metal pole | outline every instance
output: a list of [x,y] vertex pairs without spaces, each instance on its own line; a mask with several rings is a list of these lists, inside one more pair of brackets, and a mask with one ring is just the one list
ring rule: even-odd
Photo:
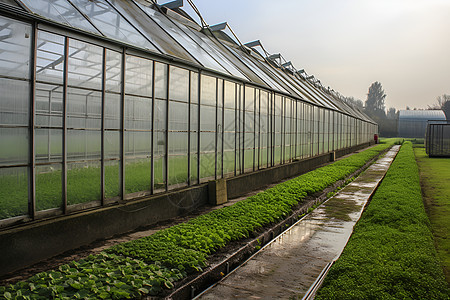
[[121,78],[122,86],[121,84],[120,107],[120,165],[120,196],[121,200],[125,200],[125,87],[126,81],[125,83],[126,65],[126,50],[127,49],[123,48],[122,55]]
[[241,173],[245,173],[245,138],[246,134],[245,121],[245,116],[246,108],[245,110],[246,104],[246,87],[244,82],[243,87],[243,102],[242,106],[243,122],[243,126],[242,130],[243,134],[242,139],[242,161],[241,163],[242,167]]
[[256,107],[257,95],[256,97],[257,91],[255,87],[254,92],[253,100],[254,98],[253,105],[253,112],[254,116],[253,121],[253,171],[255,171],[256,163],[256,156],[258,152],[259,155],[259,148],[258,151],[257,153],[256,149],[256,133],[257,129],[256,126]]
[[168,191],[169,187],[169,92],[170,72],[170,65],[167,65],[166,87],[166,129],[165,133],[166,133],[165,154],[165,171],[166,169],[165,176],[165,190]]
[[[257,104],[258,108],[257,114],[258,116],[258,156],[258,171],[261,167],[261,90],[259,90],[258,105]],[[255,119],[256,121],[256,118]]]
[[225,137],[224,129],[225,123],[224,125],[225,115],[225,82],[226,81],[222,80],[222,122],[222,129],[221,133],[222,137],[221,144],[222,142],[222,147],[221,166],[221,171],[222,179],[224,176],[224,152],[225,154],[224,147],[224,135]]
[[198,115],[198,123],[197,136],[198,134],[197,143],[197,183],[200,183],[200,165],[201,159],[200,161],[201,133],[200,134],[201,126],[201,116],[200,112],[201,100],[201,70],[199,70],[198,77],[198,107],[197,111]]
[[239,117],[238,110],[239,112],[238,107],[239,107],[238,102],[238,86],[239,86],[236,82],[234,85],[234,176],[238,175],[237,174],[237,169],[238,155],[239,151],[238,151],[239,131],[239,120],[238,115]]
[[192,71],[189,71],[188,86],[188,130],[187,128],[188,134],[188,140],[187,144],[188,148],[187,150],[188,160],[188,165],[187,163],[188,169],[188,186],[192,185],[191,184],[191,86],[192,82],[191,81]]
[[154,156],[155,156],[154,152],[155,136],[155,90],[156,92],[155,83],[155,71],[156,65],[154,60],[152,63],[152,105],[151,126],[151,177],[151,184],[150,191],[151,189],[151,194],[154,194],[155,178],[155,161]]
[[218,149],[219,121],[219,112],[218,114],[219,106],[219,80],[220,79],[216,78],[216,124],[214,138],[214,179],[217,180],[217,160],[218,156],[217,153]]
[[69,47],[69,38],[65,36],[64,57],[64,62],[63,95],[63,143],[62,147],[63,155],[62,178],[62,193],[63,201],[62,206],[63,214],[67,213],[68,200],[67,193],[67,132],[67,113],[68,79],[68,69]]
[[101,109],[101,205],[104,206],[105,204],[105,140],[104,142],[105,136],[105,110],[106,92],[105,94],[106,86],[106,52],[107,54],[106,48],[103,48],[102,71],[102,93],[101,98],[102,96]]
[[[30,87],[29,120],[29,163],[28,186],[28,213],[33,221],[36,217],[36,195],[35,184],[36,176],[35,153],[35,112],[36,108],[35,106],[36,98],[35,94],[36,82],[36,71],[37,49],[37,24],[33,23],[32,40],[30,59]],[[48,149],[50,154],[50,147],[49,149]]]

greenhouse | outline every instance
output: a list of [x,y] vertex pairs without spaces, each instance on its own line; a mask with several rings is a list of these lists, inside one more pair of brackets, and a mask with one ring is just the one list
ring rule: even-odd
[[406,138],[424,138],[426,133],[427,125],[428,120],[446,120],[446,116],[442,110],[399,110],[398,127],[398,136]]
[[426,153],[431,157],[450,157],[450,121],[429,121],[427,127],[425,142]]
[[227,33],[227,23],[216,26],[199,25],[180,8],[180,0],[164,5],[144,0],[56,0],[0,0],[0,141],[0,226],[72,213],[200,184],[212,180],[237,176],[371,142],[378,129],[377,124],[361,112],[345,103],[339,95],[303,70],[297,70],[279,54],[268,54],[259,41],[242,45]]

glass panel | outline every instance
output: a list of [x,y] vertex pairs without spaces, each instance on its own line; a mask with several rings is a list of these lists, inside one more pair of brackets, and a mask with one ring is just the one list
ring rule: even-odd
[[235,114],[236,114],[235,110],[227,109],[225,109],[224,114],[224,131],[227,132],[234,132],[236,123],[235,120]]
[[253,170],[254,155],[254,151],[252,150],[248,150],[248,149],[244,151],[244,170]]
[[203,76],[202,74],[201,79],[201,104],[203,105],[207,104],[208,105],[216,106],[216,97],[217,99],[216,90],[216,78],[208,76]]
[[105,164],[105,196],[107,199],[119,196],[120,188],[120,180],[119,182],[120,177],[119,172],[120,174],[120,165],[118,160],[115,160],[111,161],[106,161]]
[[99,159],[101,156],[101,131],[75,130],[68,130],[67,143],[68,152],[67,156],[69,161],[80,160]]
[[200,146],[201,147],[200,152],[200,178],[204,179],[205,178],[209,178],[214,177],[215,173],[215,133],[201,133]]
[[74,5],[83,13],[88,16],[93,24],[102,31],[102,33],[109,37],[123,42],[152,50],[156,50],[156,48],[143,36],[124,18],[113,8],[109,4],[104,1],[76,0],[71,0]]
[[155,117],[154,115],[155,123],[155,130],[158,131],[165,131],[166,129],[166,120],[167,102],[164,100],[160,100],[156,99],[155,102]]
[[119,158],[120,156],[120,132],[118,131],[105,131],[104,135],[105,143],[105,157],[106,159],[113,158]]
[[289,92],[284,88],[273,78],[266,73],[264,69],[254,63],[241,52],[242,53],[237,53],[237,50],[225,45],[228,50],[232,52],[237,56],[259,77],[266,83],[266,85],[274,89],[284,92]]
[[70,163],[68,164],[67,185],[67,189],[68,205],[71,205],[96,201],[101,199],[101,173],[100,162],[94,161],[96,162]]
[[120,114],[121,108],[120,101],[121,103],[121,98],[119,94],[106,93],[105,96],[105,128],[108,129],[120,129],[121,124],[120,123]]
[[165,163],[165,156],[155,156],[154,163],[154,189],[156,190],[165,188],[165,174],[166,170]]
[[158,98],[163,99],[167,99],[167,78],[168,66],[164,64],[158,63],[156,63],[155,68],[155,96]]
[[136,132],[130,131],[125,132],[125,153],[128,159],[129,158],[142,157],[149,158],[151,154],[151,132],[142,131]]
[[190,130],[193,131],[197,131],[198,129],[198,116],[199,112],[198,109],[199,107],[200,106],[191,104],[191,110],[190,115],[191,113],[190,120]]
[[0,75],[23,78],[29,79],[29,66],[31,43],[31,26],[11,19],[0,16],[0,48],[1,52],[0,61]]
[[68,127],[71,128],[85,129],[89,128],[94,129],[101,129],[102,97],[101,92],[99,92],[81,89],[70,88],[68,89],[67,112],[67,119]]
[[37,48],[36,71],[36,80],[60,84],[63,85],[64,54],[65,37],[43,31],[38,32]]
[[22,81],[3,78],[0,78],[0,94],[2,95],[0,98],[0,125],[17,125],[28,126],[29,122],[29,83],[26,81]]
[[41,1],[31,0],[21,0],[31,11],[35,13],[51,20],[71,26],[77,28],[91,32],[99,34],[99,33],[78,11],[69,3],[65,0],[51,0],[53,1],[45,0]]
[[188,176],[188,158],[187,154],[188,146],[188,137],[187,132],[170,132],[169,135],[169,185],[175,184],[186,183]]
[[233,109],[235,108],[236,90],[236,84],[232,82],[225,81],[224,98],[224,104],[225,108],[229,108]]
[[238,68],[224,55],[224,51],[217,49],[214,43],[212,43],[210,39],[205,35],[197,31],[191,29],[186,26],[181,24],[177,24],[183,31],[186,34],[190,37],[202,48],[208,53],[217,61],[229,72],[233,75],[244,80],[248,80]]
[[210,179],[214,177],[215,175],[215,154],[214,152],[212,153],[201,153],[200,156],[200,178],[203,179]]
[[0,219],[5,219],[17,216],[26,215],[28,210],[28,172],[26,167],[22,167],[20,168],[12,168],[0,169],[0,186],[2,187],[0,190]]
[[51,85],[38,83],[36,84],[35,97],[36,104],[35,109],[36,111],[35,122],[37,126],[54,127],[62,127],[63,105],[63,87],[59,85]]
[[20,6],[13,0],[0,0],[0,3],[6,4],[14,6],[18,8],[20,8]]
[[118,52],[112,51],[107,49],[106,52],[106,92],[112,92],[121,93],[121,87],[122,81],[121,77],[122,61],[122,54]]
[[235,152],[234,150],[232,151],[224,151],[224,162],[223,169],[224,175],[227,174],[229,174],[234,175],[235,163]]
[[187,70],[175,67],[171,67],[170,70],[169,96],[171,100],[176,100],[181,101],[188,102],[189,92],[189,71]]
[[127,194],[144,191],[149,191],[151,186],[151,132],[126,132],[125,139],[126,162],[125,167],[125,188]]
[[200,108],[201,114],[200,118],[201,130],[204,131],[212,131],[214,132],[216,128],[216,109],[215,107],[207,106],[203,106],[203,104]]
[[152,96],[152,86],[153,82],[152,79],[153,61],[146,59],[133,56],[127,54],[126,61],[125,88],[125,94],[131,94],[150,97]]
[[133,25],[149,40],[160,50],[164,53],[188,60],[192,62],[196,62],[194,58],[184,49],[168,34],[139,8],[134,5],[131,1],[123,1],[111,0],[111,2],[120,13],[125,16],[128,20],[132,20]]
[[190,135],[190,140],[191,146],[190,144],[191,170],[191,182],[192,184],[196,184],[198,179],[198,172],[197,174],[198,168],[198,143],[197,145],[198,139],[198,133],[196,132],[191,132]]
[[28,129],[24,128],[0,128],[0,139],[1,143],[0,152],[0,165],[26,164],[28,161],[28,147],[29,149],[28,140]]
[[103,48],[77,40],[71,39],[69,42],[68,76],[68,86],[91,88],[101,90],[102,86],[102,72]]
[[198,97],[199,93],[198,92],[198,81],[199,77],[198,73],[192,72],[191,70],[191,103],[196,103],[197,105],[199,100]]
[[62,162],[62,129],[35,129],[35,150],[36,162],[40,163],[49,162]]
[[151,120],[152,112],[152,98],[147,98],[132,96],[125,96],[125,128],[128,130],[132,129],[147,130],[151,130],[152,128]]
[[169,105],[169,130],[178,131],[187,131],[188,129],[188,104],[171,101]]
[[36,166],[36,210],[39,211],[55,208],[62,208],[62,164],[51,164],[53,165]]
[[135,1],[136,4],[147,13],[147,15],[159,25],[174,39],[190,53],[194,57],[201,63],[206,67],[225,73],[231,74],[226,70],[207,52],[196,43],[188,36],[181,31],[174,23],[165,16],[149,7],[143,5]]

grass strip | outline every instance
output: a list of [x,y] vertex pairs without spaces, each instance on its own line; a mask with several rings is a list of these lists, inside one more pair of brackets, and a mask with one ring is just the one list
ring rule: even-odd
[[440,265],[437,258],[429,223],[422,201],[418,170],[411,143],[405,142],[369,205],[357,224],[351,237],[341,256],[332,267],[315,299],[449,299],[449,290]]
[[[26,282],[22,282],[6,287],[0,287],[0,295],[7,299],[22,295],[35,299],[45,299],[50,296],[63,299],[80,298],[137,298],[144,294],[156,295],[164,288],[172,288],[174,282],[206,266],[208,256],[230,242],[247,237],[257,229],[275,222],[283,218],[291,212],[293,207],[307,196],[323,190],[337,181],[345,178],[362,167],[365,163],[390,146],[392,142],[376,146],[290,180],[237,203],[232,206],[223,208],[198,217],[190,221],[160,231],[150,236],[111,247],[101,254],[88,257],[80,262],[61,266],[66,272],[58,271],[53,275],[54,271],[41,273],[31,278]],[[143,282],[146,277],[155,279]],[[133,278],[134,274],[138,274],[138,278]],[[101,272],[94,271],[100,267]]]
[[446,158],[429,158],[426,153],[424,148],[414,148],[416,160],[419,168],[425,207],[428,216],[430,220],[432,230],[436,245],[438,255],[444,267],[444,272],[449,283],[450,283],[450,195],[450,159]]

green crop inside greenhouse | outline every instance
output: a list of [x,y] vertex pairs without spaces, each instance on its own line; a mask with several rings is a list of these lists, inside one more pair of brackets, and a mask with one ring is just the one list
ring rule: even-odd
[[168,8],[146,0],[106,0],[100,1],[78,0],[0,0],[0,187],[0,223],[10,224],[72,213],[196,185],[212,180],[237,176],[370,142],[378,131],[378,125],[363,113],[344,102],[339,94],[323,86],[314,77],[296,69],[279,54],[268,54],[258,41],[242,45],[228,34],[225,26],[219,27],[199,25],[179,7]]

